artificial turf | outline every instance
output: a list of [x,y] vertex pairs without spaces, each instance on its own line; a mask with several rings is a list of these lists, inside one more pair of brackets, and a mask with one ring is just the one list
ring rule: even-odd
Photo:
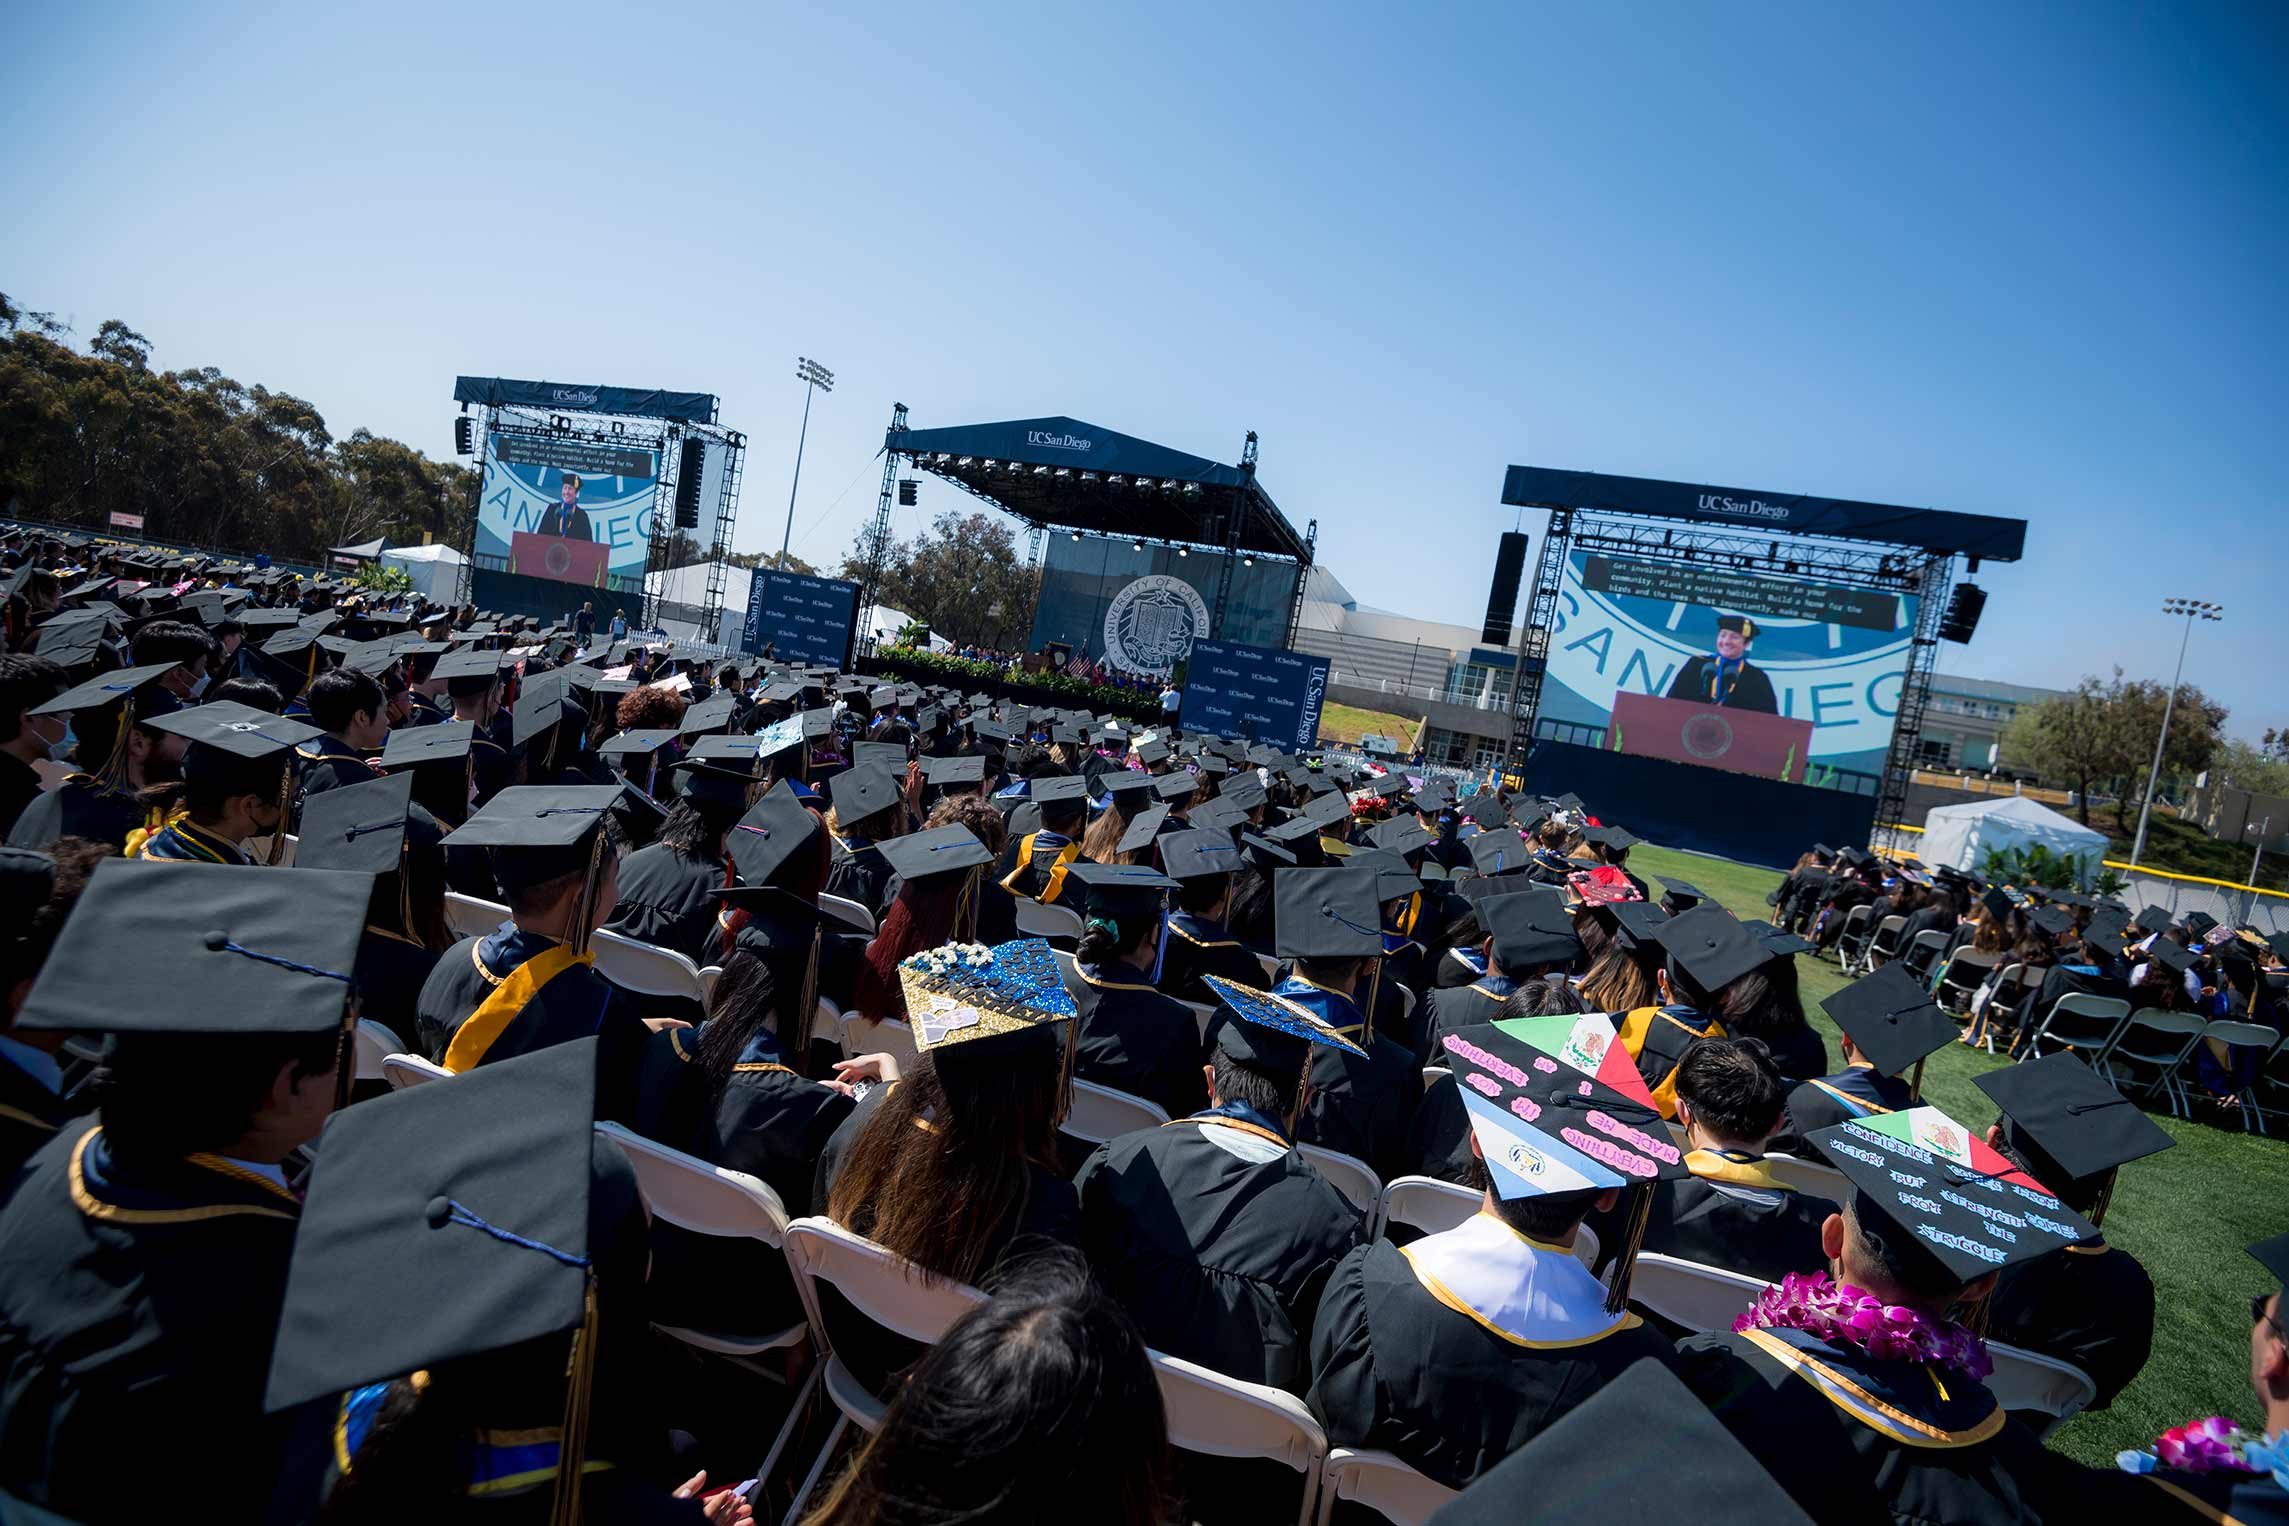
[[[2237,1125],[2173,1119],[2164,1111],[2152,1115],[2178,1141],[2174,1148],[2123,1168],[2105,1221],[2107,1239],[2145,1265],[2155,1285],[2157,1306],[2152,1353],[2144,1369],[2107,1410],[2079,1415],[2051,1434],[2051,1446],[2085,1463],[2108,1466],[2119,1450],[2145,1448],[2163,1429],[2217,1413],[2248,1425],[2259,1420],[2248,1374],[2248,1296],[2268,1286],[2265,1273],[2242,1252],[2248,1244],[2289,1230],[2289,1140],[2247,1135]],[[1772,870],[1644,845],[1630,853],[1630,869],[1642,876],[1665,875],[1693,882],[1743,919],[1770,916],[1765,898],[1782,878]],[[1923,1096],[1963,1124],[1983,1130],[1997,1114],[1972,1077],[2009,1061],[1953,1044],[1931,1058],[1924,1075]],[[1846,983],[1833,957],[1801,956],[1800,983],[1808,1016],[1836,1056],[1837,1030],[1817,1004]]]

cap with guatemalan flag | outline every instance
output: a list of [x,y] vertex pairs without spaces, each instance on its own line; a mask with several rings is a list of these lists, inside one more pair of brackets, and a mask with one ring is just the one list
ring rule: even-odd
[[1061,1047],[1066,1037],[1055,1025],[1071,1023],[1078,1011],[1063,982],[1051,945],[1043,939],[1021,939],[990,947],[973,944],[948,944],[910,956],[897,967],[918,1048],[939,1054],[978,1046],[999,1052],[1033,1044]]

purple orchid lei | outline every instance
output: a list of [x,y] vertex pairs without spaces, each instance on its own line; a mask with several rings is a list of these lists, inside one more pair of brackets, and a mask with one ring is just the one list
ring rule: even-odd
[[2212,1416],[2165,1431],[2147,1452],[2124,1451],[2117,1454],[2116,1463],[2122,1471],[2144,1474],[2164,1467],[2195,1473],[2271,1474],[2289,1488],[2289,1434],[2274,1440],[2247,1431],[2222,1416]]
[[1888,1305],[1861,1288],[1831,1281],[1825,1274],[1808,1275],[1789,1273],[1778,1286],[1765,1288],[1749,1311],[1735,1319],[1732,1329],[1783,1328],[1800,1330],[1828,1343],[1852,1346],[1880,1359],[1899,1359],[1938,1364],[1973,1382],[1983,1381],[1993,1369],[1984,1341],[1966,1328],[1905,1306]]

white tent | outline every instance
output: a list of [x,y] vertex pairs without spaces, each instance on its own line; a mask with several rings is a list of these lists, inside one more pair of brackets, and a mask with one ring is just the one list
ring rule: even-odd
[[379,558],[385,565],[398,568],[408,574],[416,591],[429,600],[441,604],[450,603],[456,594],[464,557],[450,546],[433,544],[392,548],[379,553]]
[[1988,850],[2041,845],[2054,855],[2078,860],[2082,866],[2078,878],[2087,883],[2098,872],[2108,844],[2106,834],[2084,827],[2071,818],[2022,795],[1936,807],[1928,813],[1923,836],[1915,843],[1915,852],[1928,866],[1948,865],[1966,871],[1981,871]]

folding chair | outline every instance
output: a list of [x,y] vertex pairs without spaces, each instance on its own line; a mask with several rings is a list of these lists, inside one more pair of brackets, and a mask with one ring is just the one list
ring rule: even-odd
[[1901,962],[1920,983],[1928,983],[1945,949],[1950,934],[1936,929],[1931,929],[1916,934],[1903,953]]
[[1350,1155],[1309,1144],[1298,1144],[1296,1148],[1332,1185],[1365,1214],[1374,1213],[1382,1188],[1380,1180],[1366,1163]]
[[[2280,1043],[2282,1036],[2269,1026],[2243,1021],[2220,1019],[2209,1023],[2198,1037],[2197,1043],[2212,1041],[2222,1042],[2228,1047],[2230,1064],[2230,1050],[2255,1049],[2262,1051],[2260,1065]],[[2243,1089],[2238,1096],[2238,1107],[2245,1129],[2265,1135],[2264,1112],[2255,1106],[2251,1096],[2252,1087]]]
[[1328,1526],[1337,1499],[1355,1501],[1373,1510],[1395,1526],[1417,1526],[1458,1492],[1426,1476],[1389,1452],[1336,1447],[1327,1454],[1321,1485],[1317,1520],[1320,1526]]
[[1396,1178],[1384,1187],[1369,1227],[1371,1236],[1379,1236],[1392,1224],[1402,1224],[1425,1235],[1445,1232],[1462,1224],[1477,1213],[1484,1202],[1482,1193],[1428,1176],[1412,1175]]
[[[619,1124],[598,1121],[594,1130],[617,1146],[635,1171],[641,1196],[653,1217],[695,1234],[724,1239],[751,1240],[781,1252],[788,1219],[782,1204],[770,1186],[747,1174],[729,1170],[638,1136]],[[806,1320],[763,1335],[733,1335],[653,1322],[653,1332],[702,1352],[725,1358],[747,1371],[778,1379],[770,1367],[753,1360],[763,1353],[802,1346],[810,1330]],[[794,1394],[787,1417],[753,1476],[769,1478],[820,1380],[816,1363]]]
[[1851,973],[1864,951],[1872,934],[1873,908],[1871,904],[1864,903],[1849,909],[1834,946],[1840,969],[1847,973]]
[[1323,1430],[1300,1401],[1283,1391],[1220,1374],[1191,1362],[1155,1352],[1150,1356],[1163,1401],[1170,1447],[1208,1456],[1261,1459],[1282,1463],[1302,1475],[1303,1489],[1297,1519],[1299,1526],[1314,1519],[1322,1463],[1329,1447]]
[[[2189,1116],[2191,1109],[2177,1073],[2209,1022],[2198,1014],[2169,1012],[2158,1008],[2143,1008],[2133,1013],[2124,1026],[2109,1057],[2110,1065],[2130,1071],[2128,1080],[2117,1074],[2116,1084],[2130,1094],[2150,1098],[2159,1090],[2174,1116]],[[2139,1070],[2152,1070],[2144,1085],[2134,1085]]]
[[844,1023],[842,1011],[835,1002],[823,995],[815,999],[814,1011],[809,1036],[811,1043],[823,1042],[842,1047],[844,1040]]
[[1982,1029],[1982,1046],[1991,1055],[1995,1053],[1995,1035],[1999,1029],[2007,1035],[2006,1054],[2016,1049],[2024,1032],[2027,1007],[2039,992],[2042,972],[2021,962],[2013,962],[2004,969],[1984,1011],[1974,1020]]
[[1072,1104],[1068,1115],[1060,1125],[1060,1132],[1094,1146],[1126,1134],[1157,1127],[1170,1121],[1164,1110],[1148,1100],[1075,1077],[1072,1083]]
[[911,1070],[918,1060],[919,1052],[911,1026],[906,1022],[894,1019],[876,1019],[854,1013],[843,1016],[839,1038],[847,1057],[873,1052],[885,1052],[896,1056],[903,1070]]
[[1696,1333],[1730,1329],[1732,1321],[1753,1303],[1766,1285],[1762,1280],[1731,1271],[1650,1252],[1641,1252],[1636,1260],[1630,1287],[1630,1299],[1675,1324]]
[[833,1353],[818,1299],[817,1283],[830,1284],[862,1317],[906,1339],[933,1345],[958,1318],[987,1299],[976,1288],[935,1278],[901,1257],[819,1216],[790,1221],[782,1235],[782,1246],[823,1361],[820,1381],[839,1415],[784,1519],[788,1524],[801,1520],[806,1502],[852,1423],[872,1435],[888,1405],[870,1392]]
[[405,1047],[392,1030],[374,1019],[360,1019],[355,1032],[355,1081],[385,1079],[384,1062],[389,1055],[405,1052]]
[[684,954],[600,929],[592,934],[589,947],[595,955],[595,968],[613,984],[635,994],[676,998],[704,1005],[706,997],[698,967]]
[[1079,914],[1063,906],[1038,902],[1027,896],[1018,896],[1015,900],[1015,929],[1023,936],[1077,942],[1083,931],[1083,921]]
[[1257,959],[1263,971],[1264,984],[1267,989],[1278,982],[1280,962],[1274,956],[1258,954]]
[[445,917],[451,931],[458,937],[483,936],[494,931],[511,916],[508,906],[448,890],[445,896]]
[[2254,1104],[2261,1120],[2268,1118],[2289,1118],[2289,1080],[2289,1039],[2285,1039],[2263,1063],[2255,1088]]
[[1988,1342],[1987,1351],[1994,1367],[1985,1384],[2006,1411],[2036,1413],[2048,1418],[2036,1430],[2037,1436],[2045,1436],[2067,1419],[2082,1411],[2096,1396],[2095,1382],[2083,1371],[2061,1360],[1998,1342]]
[[380,1064],[381,1074],[394,1090],[437,1080],[449,1079],[454,1073],[417,1055],[409,1053],[392,1053],[382,1057]]
[[[298,835],[289,833],[283,835],[283,845],[277,867],[290,867],[295,863],[298,847]],[[261,854],[256,855],[256,861],[260,863],[267,854],[268,845],[266,842]]]
[[868,908],[857,902],[843,897],[822,892],[818,898],[818,909],[824,914],[842,921],[858,931],[871,935],[877,931],[877,918]]
[[699,967],[697,972],[701,995],[700,999],[703,1010],[712,1011],[713,992],[722,974],[722,965],[707,965]]
[[1209,1028],[1217,1010],[1216,1006],[1185,1001],[1179,1003],[1193,1014],[1200,1039],[1205,1044]]
[[1865,973],[1874,970],[1880,962],[1887,962],[1898,957],[1907,918],[1899,913],[1883,917],[1875,923],[1873,935],[1865,942],[1859,964],[1860,972]]
[[1822,1198],[1841,1205],[1850,1201],[1852,1189],[1848,1178],[1841,1172],[1820,1162],[1782,1153],[1767,1153],[1762,1160],[1776,1181],[1800,1193]]
[[2131,1014],[2129,1001],[2072,991],[2058,998],[2028,1041],[2023,1059],[2040,1058],[2046,1041],[2058,1049],[2071,1049],[2081,1053],[2087,1063],[2111,1084],[2114,1079],[2106,1059]]
[[1967,943],[1950,955],[1942,971],[1935,995],[1936,1004],[1949,1015],[1960,1019],[1968,1016],[1968,1006],[1977,989],[1994,970],[2000,954],[1975,952]]
[[1417,1005],[1417,995],[1409,986],[1395,982],[1394,985],[1399,994],[1400,1002],[1399,1021],[1402,1032],[1408,1030],[1410,1017]]

